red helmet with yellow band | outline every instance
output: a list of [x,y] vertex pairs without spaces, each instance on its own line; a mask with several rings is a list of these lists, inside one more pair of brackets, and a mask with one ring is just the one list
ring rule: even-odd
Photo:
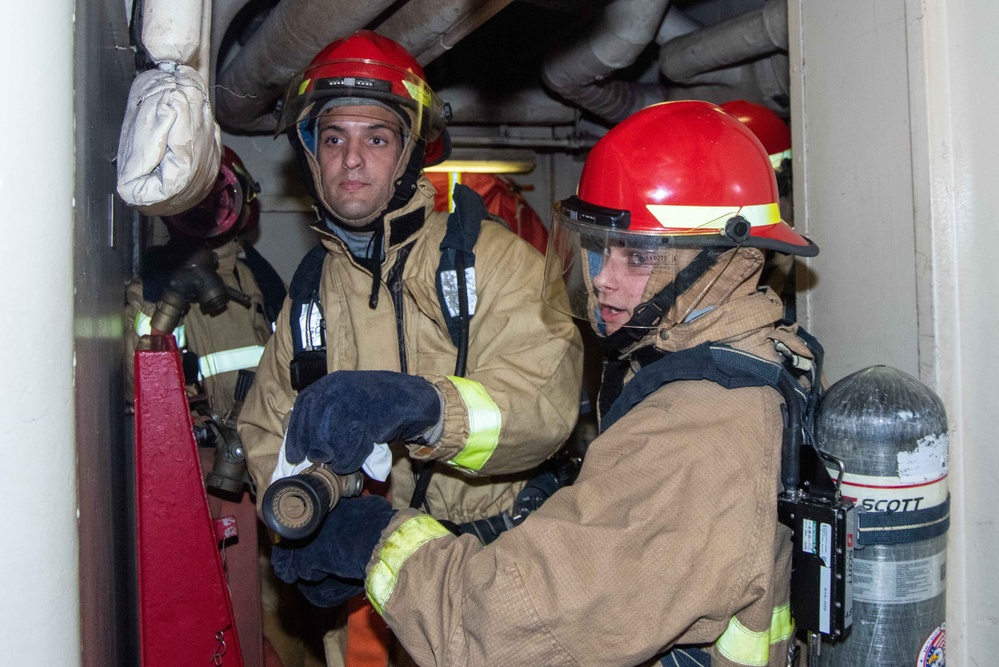
[[445,159],[449,144],[446,132],[448,110],[426,81],[425,73],[415,58],[396,42],[369,30],[362,30],[330,44],[318,53],[310,65],[292,79],[287,88],[276,133],[283,133],[293,126],[313,119],[331,104],[342,103],[384,105],[400,116],[409,131],[425,145],[425,164],[432,164]]
[[[681,296],[711,269],[718,257],[729,248],[770,249],[801,256],[816,256],[819,248],[781,220],[777,182],[765,148],[743,123],[713,104],[696,100],[657,104],[641,110],[611,129],[592,149],[584,165],[576,195],[555,204],[547,254],[545,298],[555,308],[567,301],[572,315],[591,321],[598,333],[631,329],[615,336],[637,340],[642,331],[657,326]],[[601,273],[610,266],[620,266],[620,276],[634,276],[644,292],[630,322],[620,322],[627,303],[608,304],[600,293]],[[688,317],[684,311],[673,316]]]

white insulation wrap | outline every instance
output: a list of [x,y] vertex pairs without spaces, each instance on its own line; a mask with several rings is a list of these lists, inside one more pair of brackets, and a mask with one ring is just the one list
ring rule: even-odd
[[204,14],[211,11],[211,4],[200,0],[147,0],[143,5],[141,41],[150,57],[156,62],[174,62],[194,66],[199,63]]
[[132,83],[118,147],[117,168],[117,190],[124,201],[144,214],[158,216],[178,214],[199,203],[208,193],[216,180],[221,158],[221,131],[212,114],[206,82],[198,71],[185,65],[171,66],[164,64],[159,68],[140,73]]

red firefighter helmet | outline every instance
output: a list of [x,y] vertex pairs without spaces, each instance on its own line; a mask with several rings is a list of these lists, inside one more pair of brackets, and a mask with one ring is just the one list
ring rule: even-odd
[[707,101],[666,102],[642,109],[609,131],[593,148],[583,167],[577,195],[556,204],[554,224],[602,228],[626,235],[638,234],[659,237],[662,244],[693,246],[756,247],[804,256],[816,256],[818,248],[780,219],[776,179],[762,144],[745,125]]
[[664,288],[658,276],[674,275],[679,265],[695,255],[676,250],[714,248],[719,252],[736,247],[770,249],[801,256],[815,256],[819,249],[781,219],[775,174],[763,145],[743,123],[710,102],[682,101],[658,104],[642,109],[607,132],[593,147],[583,167],[576,195],[555,204],[546,259],[545,300],[558,309],[568,296],[569,314],[594,320],[594,280],[610,256],[626,254],[629,270],[637,275],[654,276],[647,283],[645,299]]
[[315,118],[332,102],[343,100],[355,105],[374,104],[388,107],[401,118],[410,132],[425,145],[424,163],[429,166],[445,159],[451,147],[446,131],[447,113],[445,106],[428,84],[423,70],[415,58],[396,42],[369,30],[362,30],[330,44],[319,52],[308,67],[292,79],[288,86],[276,131],[277,135],[298,124],[304,146],[311,151],[308,121]]
[[172,232],[193,238],[204,239],[216,237],[229,232],[238,233],[254,228],[259,222],[259,186],[246,169],[238,155],[228,147],[223,148],[218,176],[212,189],[201,202],[184,212],[163,218]]
[[749,128],[761,142],[769,155],[772,165],[775,170],[780,168],[784,159],[789,159],[791,155],[791,138],[789,126],[776,113],[765,107],[743,100],[736,100],[722,104],[721,108],[737,118]]

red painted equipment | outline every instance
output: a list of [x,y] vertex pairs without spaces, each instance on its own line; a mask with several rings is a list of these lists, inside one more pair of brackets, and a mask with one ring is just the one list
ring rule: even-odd
[[218,544],[233,531],[232,521],[211,519],[185,391],[180,357],[173,336],[144,336],[135,354],[135,403],[137,544],[140,653],[141,667],[175,667],[179,665],[220,665],[226,667],[244,667],[232,606]]

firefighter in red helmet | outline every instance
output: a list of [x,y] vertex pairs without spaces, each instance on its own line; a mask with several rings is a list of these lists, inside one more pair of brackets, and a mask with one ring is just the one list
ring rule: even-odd
[[[300,265],[242,413],[238,428],[261,501],[270,483],[319,463],[342,475],[363,468],[372,479],[388,480],[392,506],[419,505],[439,519],[459,524],[488,517],[510,508],[534,468],[551,456],[568,437],[578,413],[582,355],[580,335],[570,317],[544,303],[537,288],[545,272],[542,256],[505,227],[486,218],[485,206],[471,190],[457,188],[455,213],[434,211],[434,190],[421,169],[447,157],[447,108],[432,90],[418,62],[398,44],[371,31],[361,31],[328,45],[288,87],[277,132],[287,133],[312,190],[320,220],[313,225],[322,243]],[[310,599],[328,607],[362,592],[363,581],[357,577],[329,581],[330,587],[302,587]],[[343,643],[327,636],[327,662],[342,665]],[[297,580],[275,562],[275,570],[285,579]]]
[[[297,574],[304,585],[329,586],[330,577],[365,578],[367,595],[419,664],[456,665],[487,664],[688,665],[787,665],[793,626],[789,613],[791,534],[777,519],[783,429],[782,396],[769,386],[725,381],[731,368],[800,366],[800,389],[807,389],[812,353],[795,328],[780,326],[781,304],[774,294],[756,289],[765,248],[812,257],[818,248],[780,220],[773,169],[758,140],[733,117],[707,102],[672,102],[645,108],[609,131],[594,147],[585,164],[577,194],[557,204],[550,237],[544,293],[550,303],[586,320],[604,343],[607,354],[601,398],[601,434],[590,444],[576,483],[561,488],[521,523],[484,547],[472,535],[455,535],[428,515],[371,497],[342,500],[309,545],[280,550],[283,571]],[[717,349],[725,363],[712,363]]]
[[[781,217],[793,226],[791,139],[790,129],[785,121],[768,108],[743,100],[734,100],[719,106],[737,118],[750,129],[759,140],[768,154],[777,179]],[[793,255],[774,251],[767,251],[761,280],[779,294],[785,303],[785,318],[792,321],[796,319],[796,308],[795,261]]]
[[259,220],[259,187],[234,151],[225,146],[216,182],[206,197],[192,209],[163,219],[170,233],[170,241],[164,246],[152,246],[144,252],[141,275],[129,283],[126,290],[126,396],[131,397],[132,355],[139,337],[150,333],[151,319],[157,304],[178,268],[182,268],[196,252],[206,249],[216,265],[213,269],[227,288],[242,296],[239,300],[230,301],[223,312],[212,315],[205,314],[196,306],[187,312],[173,333],[188,362],[191,383],[189,395],[199,394],[218,415],[225,415],[232,405],[238,370],[255,368],[270,335],[272,324],[285,296],[285,287],[276,272],[248,241],[255,233]]

